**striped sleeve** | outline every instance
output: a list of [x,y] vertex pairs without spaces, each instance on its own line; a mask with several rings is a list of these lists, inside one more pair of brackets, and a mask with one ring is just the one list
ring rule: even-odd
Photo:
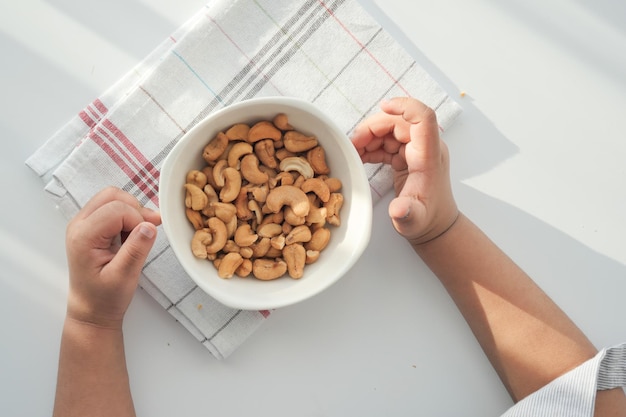
[[593,417],[596,392],[600,390],[606,390],[626,386],[626,343],[614,347],[603,349],[593,358],[567,373],[556,379],[547,385],[519,402],[505,413],[501,417],[559,417]]

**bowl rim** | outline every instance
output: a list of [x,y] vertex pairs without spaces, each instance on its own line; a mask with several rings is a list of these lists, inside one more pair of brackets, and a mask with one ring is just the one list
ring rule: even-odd
[[362,255],[370,241],[372,224],[372,206],[370,186],[364,167],[356,150],[353,146],[340,145],[346,158],[355,160],[363,168],[354,173],[351,169],[351,176],[356,176],[356,183],[351,185],[361,191],[360,198],[365,200],[359,206],[359,216],[364,220],[360,234],[356,240],[351,242],[352,255],[324,285],[319,285],[312,291],[295,295],[293,294],[286,298],[281,296],[271,297],[262,297],[258,300],[242,299],[235,294],[221,291],[208,283],[206,279],[202,279],[196,276],[197,271],[181,260],[189,255],[180,252],[189,248],[182,249],[181,245],[173,243],[171,237],[175,235],[168,217],[168,207],[174,203],[161,201],[161,192],[172,188],[175,182],[168,173],[172,170],[180,152],[186,147],[187,142],[196,136],[198,131],[203,131],[206,127],[225,114],[240,111],[261,105],[275,105],[291,107],[310,114],[322,122],[336,135],[347,138],[334,121],[312,103],[301,98],[281,96],[271,96],[248,99],[229,105],[206,116],[185,133],[172,148],[165,158],[161,167],[161,174],[159,180],[159,201],[163,216],[163,228],[169,244],[177,260],[184,270],[199,288],[219,302],[231,308],[246,310],[270,310],[294,304],[317,295],[336,282],[347,273]]

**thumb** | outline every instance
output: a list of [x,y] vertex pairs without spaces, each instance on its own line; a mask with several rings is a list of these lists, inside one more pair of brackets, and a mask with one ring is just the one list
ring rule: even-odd
[[121,277],[138,277],[156,238],[157,231],[155,225],[149,222],[142,222],[135,227],[128,236],[109,265],[118,272]]
[[409,240],[416,237],[420,234],[421,226],[421,221],[424,217],[424,206],[417,198],[410,196],[400,196],[393,199],[389,205],[388,212],[394,227],[398,233]]

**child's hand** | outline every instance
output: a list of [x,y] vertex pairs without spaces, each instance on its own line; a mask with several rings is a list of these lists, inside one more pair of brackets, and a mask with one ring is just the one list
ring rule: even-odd
[[100,192],[90,200],[68,225],[66,236],[66,245],[70,276],[67,317],[73,319],[107,327],[120,327],[125,313],[135,291],[140,273],[146,258],[156,238],[156,227],[161,221],[159,213],[141,207],[134,197],[116,188],[111,187]]
[[438,125],[435,112],[422,103],[412,98],[395,98],[381,103],[382,112],[367,118],[354,131],[352,141],[360,155],[363,162],[390,164],[394,170],[394,186],[397,197],[389,204],[389,214],[397,231],[413,244],[421,244],[437,237],[447,230],[454,222],[459,214],[452,194],[449,173],[449,157],[446,145],[439,137]]

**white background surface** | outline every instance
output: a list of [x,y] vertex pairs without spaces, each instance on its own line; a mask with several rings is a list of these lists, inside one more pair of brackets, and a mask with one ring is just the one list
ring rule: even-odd
[[[459,0],[438,1],[360,0],[364,6],[464,108],[464,113],[444,137],[451,148],[453,182],[459,206],[550,294],[600,348],[626,341],[626,219],[626,143],[623,123],[626,113],[626,6],[619,1]],[[278,311],[227,360],[219,362],[144,292],[138,291],[125,321],[126,348],[137,415],[154,416],[380,416],[437,415],[498,416],[512,404],[456,309],[433,276],[391,228],[385,211],[389,196],[376,206],[372,241],[359,264],[334,287],[307,302]],[[64,242],[65,222],[43,192],[41,182],[23,163],[52,133],[119,78],[205,3],[200,0],[115,0],[110,2],[58,0],[0,0],[0,129],[2,148],[0,155],[1,212],[0,243],[0,416],[43,416],[51,414],[67,284]]]

